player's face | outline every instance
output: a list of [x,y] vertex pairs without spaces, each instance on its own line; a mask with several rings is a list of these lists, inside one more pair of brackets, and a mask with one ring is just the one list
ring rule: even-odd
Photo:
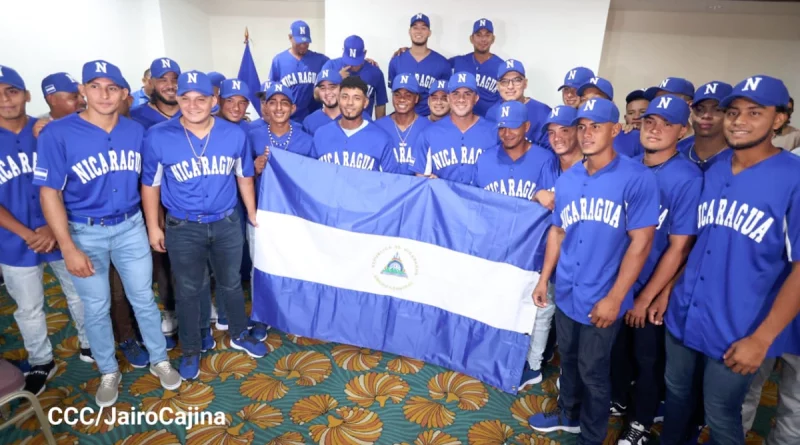
[[222,100],[221,99],[220,114],[227,120],[236,123],[240,122],[244,117],[249,104],[249,100],[242,96],[233,96]]
[[410,27],[409,31],[409,35],[411,39],[413,45],[417,45],[421,46],[426,44],[431,34],[431,31],[425,23],[421,21],[417,21]]
[[504,148],[508,150],[516,148],[525,143],[525,137],[526,133],[530,127],[530,123],[527,122],[518,128],[499,128],[498,134]]
[[586,156],[592,156],[604,152],[609,149],[612,149],[614,137],[620,132],[621,128],[620,124],[606,123],[597,123],[582,117],[579,122],[577,127],[578,139],[582,153]]
[[129,91],[115,84],[111,80],[103,78],[99,78],[80,86],[80,93],[85,96],[87,104],[87,109],[91,109],[92,111],[101,115],[110,115],[117,112],[122,101],[128,96]]
[[269,116],[269,123],[282,124],[289,121],[291,114],[295,111],[296,107],[292,103],[287,96],[280,94],[275,94],[266,102],[267,112]]
[[0,84],[0,117],[4,120],[13,120],[23,118],[25,115],[25,104],[30,101],[30,93],[7,84]]
[[579,149],[577,128],[576,126],[568,127],[553,123],[550,123],[547,131],[550,144],[556,154],[560,156],[567,154]]
[[450,107],[448,99],[448,95],[443,91],[438,91],[428,97],[428,103],[430,110],[431,114],[438,118],[446,116],[450,111]]
[[393,92],[392,101],[395,112],[399,114],[405,114],[414,112],[415,106],[419,100],[419,96],[405,89],[400,89]]
[[319,86],[319,96],[323,104],[328,108],[334,108],[338,106],[339,95],[340,89],[338,84],[335,84],[329,81],[322,81]]
[[645,99],[638,99],[632,101],[626,105],[626,109],[625,122],[629,125],[633,125],[637,129],[641,129],[642,117],[646,111],[650,102]]
[[478,94],[470,89],[465,87],[462,87],[449,94],[449,101],[451,113],[459,117],[465,117],[471,115],[474,107],[479,98]]
[[527,79],[519,73],[514,71],[507,73],[498,81],[498,90],[502,99],[505,101],[516,100],[520,100],[524,97],[524,92],[527,87]]
[[471,35],[470,40],[473,45],[475,51],[479,53],[487,53],[490,51],[491,47],[495,40],[494,34],[485,29],[482,29],[477,32]]
[[47,96],[47,101],[50,107],[52,116],[62,117],[76,112],[85,110],[86,106],[86,102],[81,94],[77,92],[73,93],[67,92],[57,92]]
[[301,56],[305,55],[308,52],[309,48],[309,44],[308,42],[304,43],[297,43],[291,35],[290,34],[290,39],[292,46],[293,51],[298,55]]
[[198,92],[190,91],[178,97],[178,103],[182,114],[187,121],[196,124],[202,123],[211,116],[211,110],[217,103],[216,97],[212,96],[206,96]]
[[692,106],[692,97],[687,96],[687,95],[676,93],[671,93],[668,91],[662,90],[660,90],[656,92],[655,97],[660,97],[669,94],[673,94],[681,98],[685,101],[686,101],[688,105]]
[[170,72],[159,78],[151,78],[150,82],[153,88],[152,95],[158,100],[168,105],[177,105],[177,74]]
[[577,94],[577,89],[573,87],[565,87],[561,90],[562,96],[562,100],[564,105],[576,108],[580,105],[580,98]]
[[773,136],[775,130],[779,129],[784,123],[787,116],[783,113],[777,113],[774,107],[764,107],[744,98],[739,98],[733,101],[725,113],[724,124],[724,134],[729,146],[734,149],[747,149],[759,145]]
[[599,89],[594,87],[587,87],[583,92],[580,98],[580,106],[588,100],[598,98],[608,99],[608,96]]
[[671,123],[660,116],[655,115],[651,115],[643,118],[640,138],[640,142],[647,151],[662,151],[674,147],[680,138],[684,136],[687,130],[686,126]]
[[712,137],[717,136],[723,132],[723,126],[725,110],[721,109],[717,100],[709,99],[693,104],[690,120],[696,136],[703,137]]
[[368,100],[363,91],[357,88],[349,88],[341,89],[340,87],[339,100],[339,107],[343,118],[350,120],[356,119],[361,115],[368,105]]

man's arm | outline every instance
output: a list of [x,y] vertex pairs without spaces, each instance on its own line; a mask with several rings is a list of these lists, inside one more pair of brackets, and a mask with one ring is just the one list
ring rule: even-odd
[[375,107],[375,120],[377,120],[381,118],[386,116],[386,106],[384,105],[379,105]]
[[95,272],[92,262],[86,254],[78,249],[70,235],[66,211],[63,202],[62,191],[45,186],[40,187],[40,200],[43,213],[45,218],[55,237],[62,252],[68,271],[72,274],[78,277],[85,278],[94,274]]
[[145,222],[151,247],[158,252],[166,252],[165,241],[165,235],[160,223],[160,214],[161,210],[160,199],[160,186],[149,186],[142,183],[141,190],[141,195],[142,205],[145,216]]
[[251,175],[250,177],[236,177],[240,195],[247,211],[248,219],[251,224],[255,227],[258,227],[256,215],[255,191],[254,184],[254,179]]
[[35,243],[37,236],[35,232],[23,224],[18,220],[7,210],[5,206],[0,205],[0,227],[13,233],[23,239],[29,247],[36,251],[31,243]]
[[542,270],[539,279],[532,295],[535,305],[542,308],[547,306],[547,286],[559,260],[561,247],[565,236],[565,230],[561,227],[557,225],[551,225],[548,234],[544,261]]

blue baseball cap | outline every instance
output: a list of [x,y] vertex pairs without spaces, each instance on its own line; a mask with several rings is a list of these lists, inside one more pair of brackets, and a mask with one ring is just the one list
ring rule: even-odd
[[212,84],[212,86],[219,88],[221,87],[222,82],[226,80],[226,77],[222,74],[218,72],[214,71],[210,72],[207,73],[207,74]]
[[576,118],[578,111],[576,108],[564,105],[558,105],[552,109],[545,123],[542,128],[544,132],[547,132],[549,124],[553,123],[570,128],[576,124]]
[[410,26],[412,26],[416,23],[420,21],[424,23],[426,26],[430,28],[430,20],[428,16],[424,14],[420,13],[418,13],[411,17],[410,22]]
[[119,68],[116,66],[104,60],[94,60],[84,64],[82,71],[82,80],[84,84],[88,83],[97,78],[105,78],[110,80],[119,86],[124,88],[127,83],[124,79]]
[[734,86],[732,92],[720,102],[720,106],[724,108],[729,107],[734,100],[738,98],[746,98],[764,107],[775,106],[780,106],[787,107],[790,101],[790,96],[787,88],[782,80],[766,75],[755,75],[744,80]]
[[508,101],[501,104],[498,108],[495,116],[494,117],[497,123],[497,128],[507,128],[518,129],[528,121],[528,116],[527,107],[522,102],[516,101]]
[[500,65],[498,69],[497,80],[499,81],[503,76],[509,72],[518,72],[525,78],[526,74],[524,66],[520,61],[513,59],[507,59],[504,63]]
[[690,115],[690,109],[686,101],[678,96],[671,94],[667,94],[654,99],[650,103],[643,117],[655,115],[662,117],[669,123],[687,126]]
[[633,101],[643,99],[648,100],[645,95],[646,90],[647,89],[643,88],[642,89],[638,89],[634,90],[627,95],[625,99],[626,103],[627,104],[628,104]]
[[448,92],[448,80],[442,79],[438,79],[433,81],[429,89],[428,94],[431,95],[439,91]]
[[265,93],[264,100],[267,101],[273,96],[277,94],[281,94],[287,97],[290,102],[294,104],[294,99],[291,88],[287,87],[282,84],[278,82],[273,82],[269,87]]
[[301,20],[297,20],[291,24],[291,31],[292,37],[296,43],[312,43],[311,37],[310,28],[306,22]]
[[596,123],[618,123],[620,115],[618,108],[612,101],[601,98],[588,99],[584,104],[580,106],[571,125],[577,125],[580,119],[584,118]]
[[319,86],[320,83],[324,81],[328,81],[335,85],[339,85],[343,80],[341,76],[340,72],[334,69],[324,69],[317,75],[316,80],[315,86]]
[[17,71],[9,67],[0,64],[0,83],[6,84],[16,88],[20,90],[26,90],[25,84],[23,80]]
[[220,97],[224,99],[235,96],[242,96],[249,100],[250,93],[248,85],[243,81],[239,79],[228,79],[223,81],[220,85]]
[[613,100],[614,94],[614,90],[611,82],[604,78],[600,77],[593,77],[589,79],[577,89],[577,93],[580,97],[584,93],[586,89],[592,87],[596,88],[606,95],[608,99]]
[[177,95],[180,96],[193,91],[205,96],[213,96],[213,86],[208,75],[199,71],[189,71],[181,74],[178,78],[178,82]]
[[594,73],[591,69],[583,67],[577,67],[568,71],[564,79],[564,83],[557,89],[560,91],[567,87],[578,88],[586,82],[591,78],[595,77]]
[[128,90],[129,94],[128,94],[129,96],[132,95],[132,91],[127,81],[123,78],[122,79],[122,85],[119,85],[123,88]]
[[265,81],[261,84],[258,92],[256,92],[256,96],[261,97],[263,97],[268,90],[272,83],[272,82],[268,80],[269,81]]
[[179,76],[181,73],[180,65],[172,59],[168,58],[158,58],[153,60],[150,67],[151,77],[154,78],[159,78],[163,77],[166,73],[172,72]]
[[403,89],[415,94],[419,94],[420,90],[419,84],[414,74],[406,73],[396,75],[392,82],[392,92]]
[[660,85],[648,88],[645,93],[645,98],[652,100],[658,92],[663,91],[673,94],[681,94],[693,98],[695,90],[694,85],[686,79],[674,77],[668,77],[661,82]]
[[67,73],[63,72],[60,72],[49,75],[43,79],[41,85],[43,96],[47,96],[59,92],[76,93],[79,91],[78,86],[79,85],[77,81]]
[[494,32],[493,24],[491,20],[484,18],[482,18],[475,21],[473,27],[473,35],[482,29],[485,29],[492,33]]
[[477,81],[475,75],[471,73],[462,71],[454,74],[449,78],[447,89],[448,93],[451,93],[455,91],[459,88],[466,87],[477,93],[478,92],[477,85]]
[[712,81],[702,85],[695,91],[693,103],[696,104],[706,100],[717,100],[715,101],[720,102],[726,97],[732,93],[733,87],[727,83],[719,81]]
[[355,34],[346,38],[344,44],[344,49],[342,58],[344,63],[349,66],[359,66],[363,64],[365,59],[365,47],[363,39]]

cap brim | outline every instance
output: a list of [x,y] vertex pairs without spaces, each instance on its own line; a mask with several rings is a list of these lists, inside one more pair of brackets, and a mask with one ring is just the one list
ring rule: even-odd
[[204,91],[198,88],[188,88],[184,89],[178,89],[176,95],[181,96],[190,92],[195,92],[199,93],[204,96],[209,97],[213,95],[213,91],[211,92]]
[[346,66],[359,66],[363,64],[365,60],[365,56],[354,58],[352,58],[348,56],[343,56],[342,59]]
[[732,94],[727,96],[720,101],[719,106],[722,108],[726,108],[730,106],[734,100],[740,98],[744,98],[752,101],[758,103],[763,106],[765,105],[759,103],[756,99],[751,97],[739,94]]
[[297,36],[293,35],[293,39],[294,39],[296,43],[310,43],[312,42],[311,38],[310,38],[306,36]]
[[526,121],[517,121],[505,120],[507,121],[502,121],[497,123],[497,127],[500,128],[505,128],[518,129],[524,125]]
[[653,112],[649,113],[645,113],[641,118],[645,118],[649,116],[658,116],[662,118],[671,124],[680,125],[688,125],[688,117],[686,122],[682,122],[674,120],[673,117],[665,115],[661,113],[656,112]]
[[413,94],[420,94],[419,91],[415,90],[412,89],[405,86],[400,86],[402,87],[392,87],[391,91],[394,92],[401,90],[405,90]]

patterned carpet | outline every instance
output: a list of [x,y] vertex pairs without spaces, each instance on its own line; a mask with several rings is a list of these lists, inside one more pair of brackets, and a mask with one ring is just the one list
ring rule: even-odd
[[[572,434],[537,435],[527,426],[526,417],[556,404],[557,363],[544,369],[545,382],[513,397],[469,377],[418,361],[381,352],[296,337],[272,331],[266,341],[271,353],[255,361],[243,353],[230,349],[226,333],[216,331],[217,347],[202,357],[200,378],[174,392],[162,389],[157,380],[144,369],[134,369],[119,355],[123,378],[117,409],[145,411],[170,406],[175,411],[196,409],[226,414],[226,426],[196,426],[190,429],[175,424],[155,427],[119,425],[75,426],[60,425],[53,428],[59,444],[121,444],[164,445],[177,443],[242,445],[249,444],[408,444],[425,445],[484,444],[568,445],[577,442]],[[94,395],[100,379],[94,366],[78,360],[79,344],[60,287],[51,273],[45,273],[48,330],[60,370],[40,398],[43,407],[94,407]],[[12,315],[16,307],[3,286],[0,290],[0,349],[6,359],[23,359],[27,355]],[[758,444],[769,428],[777,400],[774,380],[767,383],[753,434],[748,435],[748,444]],[[0,433],[1,444],[44,444],[35,416]],[[607,444],[614,443],[622,424],[612,418]],[[177,367],[180,349],[169,352],[173,363]]]

